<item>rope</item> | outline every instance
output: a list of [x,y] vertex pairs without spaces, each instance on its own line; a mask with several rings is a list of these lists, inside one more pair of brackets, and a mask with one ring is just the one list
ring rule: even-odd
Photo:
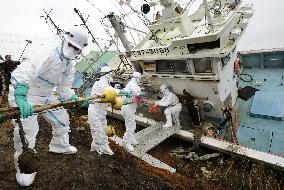
[[[247,74],[239,74],[237,77],[244,82],[252,82],[253,81],[253,77],[251,75]],[[240,75],[247,76],[251,77],[250,78],[249,80],[246,80],[240,77]]]

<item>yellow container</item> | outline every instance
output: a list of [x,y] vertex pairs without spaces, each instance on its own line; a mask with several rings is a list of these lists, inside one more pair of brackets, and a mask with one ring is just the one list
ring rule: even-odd
[[116,98],[117,98],[117,94],[115,90],[116,89],[111,88],[107,88],[103,93],[101,97],[102,101],[105,103],[114,103]]
[[120,110],[124,103],[123,99],[120,97],[116,97],[115,102],[114,100],[114,104],[113,102],[112,105],[113,109]]

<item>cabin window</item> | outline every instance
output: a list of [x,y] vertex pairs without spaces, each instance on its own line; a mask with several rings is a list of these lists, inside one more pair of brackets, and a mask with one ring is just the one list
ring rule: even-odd
[[193,62],[196,75],[197,74],[208,73],[212,73],[212,64],[211,59],[206,57],[207,58],[201,58],[193,59]]
[[162,73],[188,73],[187,63],[186,60],[156,60],[156,71]]
[[211,49],[220,48],[220,38],[219,38],[215,41],[201,43],[189,44],[187,44],[188,51],[191,53],[195,53],[197,51],[205,49]]
[[155,71],[160,72],[167,72],[165,73],[173,72],[173,68],[171,62],[168,60],[157,60],[156,62],[156,66],[157,70]]
[[156,65],[155,61],[145,61],[143,62],[142,60],[140,64],[145,72],[156,72]]
[[188,70],[186,60],[172,60],[169,62],[171,62],[174,72],[184,73],[188,73]]

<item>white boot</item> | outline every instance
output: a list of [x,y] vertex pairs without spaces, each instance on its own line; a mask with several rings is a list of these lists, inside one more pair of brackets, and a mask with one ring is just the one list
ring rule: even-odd
[[173,120],[175,125],[179,128],[181,127],[180,124],[179,115],[179,111],[177,114],[176,112],[173,116]]
[[69,154],[73,154],[77,153],[77,148],[71,145],[68,146],[70,147],[67,147],[63,149],[64,148],[59,148],[55,145],[50,144],[49,147],[49,151],[54,153]]
[[171,114],[167,114],[166,117],[166,122],[163,126],[163,128],[168,128],[172,127],[172,119]]
[[102,145],[94,144],[96,143],[92,142],[91,149],[90,151],[97,151],[100,155],[105,154],[110,155],[114,155],[113,151],[111,149],[108,144]]
[[77,148],[69,144],[69,146],[66,146],[62,147],[61,145],[57,144],[51,144],[50,142],[49,147],[49,151],[54,153],[69,154],[73,154],[77,153]]
[[68,136],[69,129],[67,128],[62,128],[60,129],[55,130],[57,131],[53,131],[53,136],[49,145],[49,150],[50,152],[66,154],[73,154],[77,153],[77,148],[69,144],[69,134]]
[[128,131],[127,130],[124,134],[123,139],[123,147],[129,152],[130,152],[134,151],[134,147],[133,147],[132,143],[136,141],[138,145],[138,143],[137,140],[135,138],[133,133]]
[[114,154],[110,147],[108,146],[110,145],[107,145],[100,148],[100,150],[101,153],[100,154],[114,155]]
[[28,174],[20,173],[19,169],[16,174],[16,179],[19,185],[22,186],[30,186],[34,181],[36,174],[36,172],[32,173],[33,174]]
[[32,185],[32,184],[34,181],[36,174],[36,172],[29,174],[21,173],[19,168],[18,165],[19,165],[18,162],[18,158],[19,156],[22,152],[22,150],[18,152],[16,151],[14,154],[14,163],[16,171],[16,177],[17,183],[21,186],[28,186]]

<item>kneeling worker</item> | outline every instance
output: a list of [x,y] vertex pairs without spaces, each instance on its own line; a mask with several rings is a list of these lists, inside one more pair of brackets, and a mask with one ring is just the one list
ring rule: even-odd
[[179,100],[178,98],[174,93],[170,91],[168,86],[164,84],[162,85],[161,85],[160,89],[163,95],[163,98],[155,103],[155,106],[159,106],[166,107],[166,108],[164,111],[164,113],[166,117],[166,121],[165,125],[162,126],[165,128],[167,128],[172,127],[172,123],[173,123],[179,127],[180,127],[180,123],[179,116],[181,109],[182,111],[182,106],[180,102],[179,104]]

